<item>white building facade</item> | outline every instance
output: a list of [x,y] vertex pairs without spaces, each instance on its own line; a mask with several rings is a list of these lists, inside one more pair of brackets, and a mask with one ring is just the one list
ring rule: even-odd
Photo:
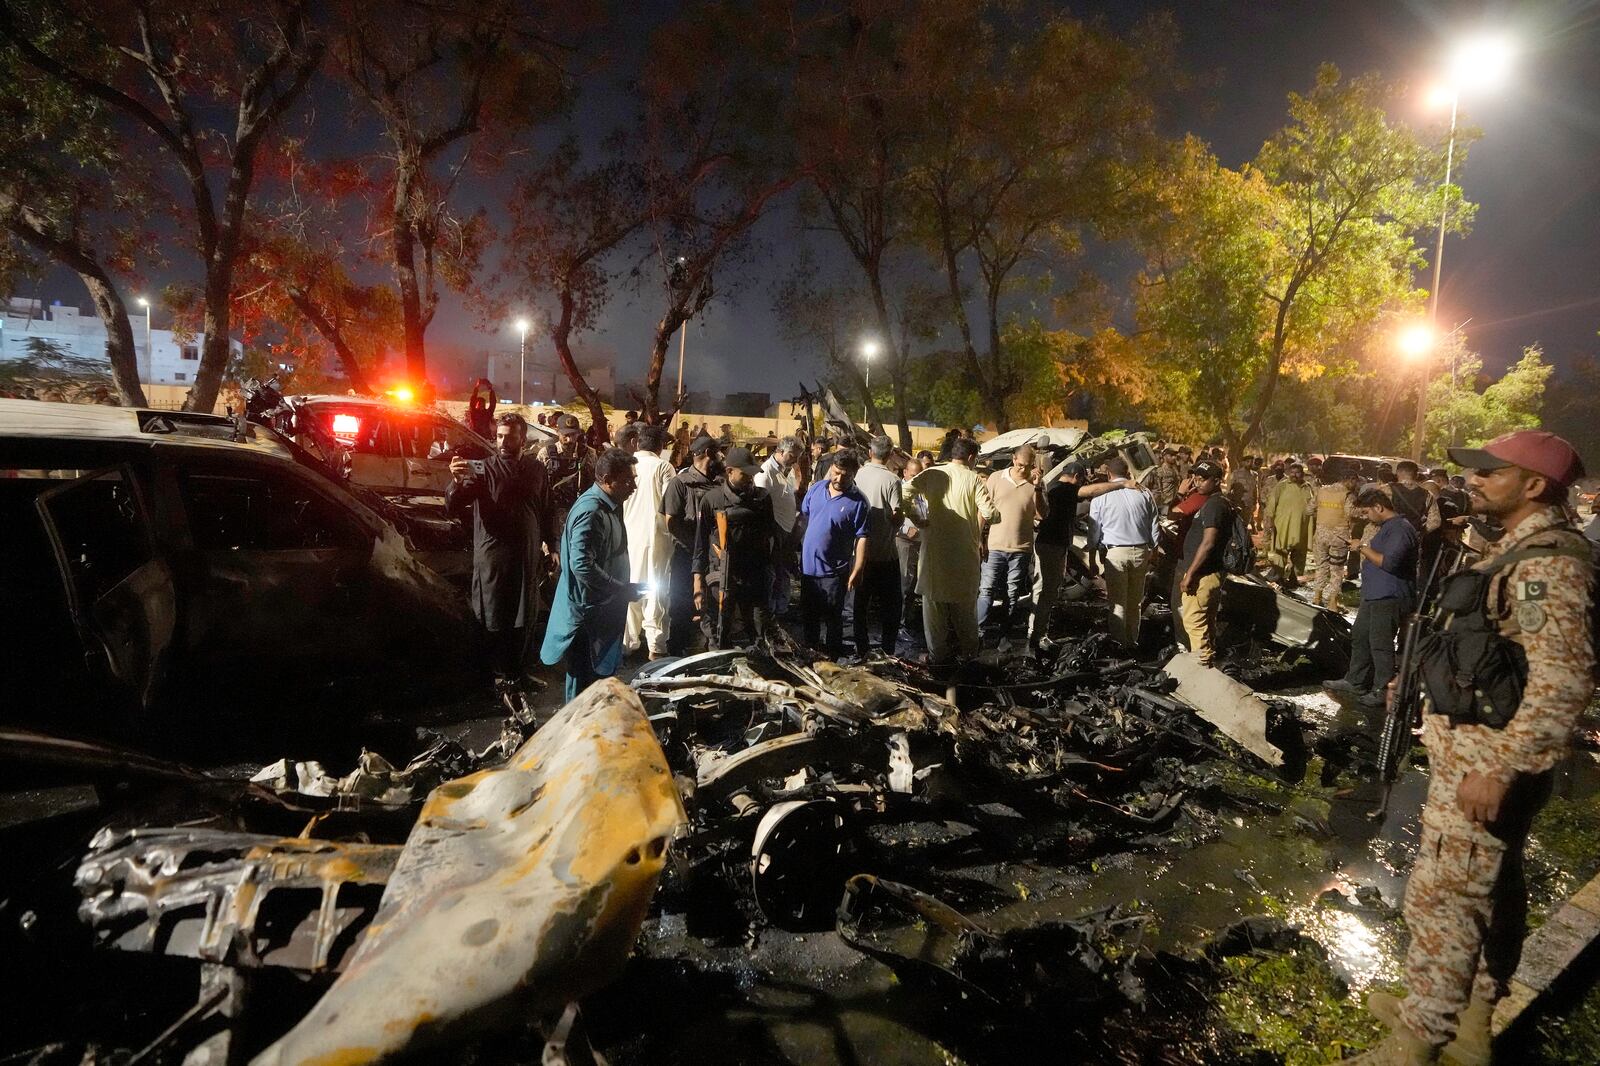
[[[104,360],[107,332],[103,320],[57,301],[47,306],[39,300],[12,297],[0,312],[0,359],[21,359],[29,353],[29,341],[38,338],[81,357]],[[151,329],[151,311],[146,308],[145,313],[128,315],[133,332],[140,382],[147,385],[169,385],[185,387],[195,382],[204,336],[198,332],[181,341],[168,329]],[[234,353],[242,352],[241,343],[232,341]]]

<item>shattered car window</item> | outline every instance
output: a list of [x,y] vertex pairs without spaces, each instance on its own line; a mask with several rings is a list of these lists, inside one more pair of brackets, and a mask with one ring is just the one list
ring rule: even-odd
[[[50,502],[50,512],[67,558],[74,584],[88,602],[100,597],[154,556],[131,485],[119,469],[105,472]],[[73,470],[35,473],[76,474]],[[51,478],[61,483],[70,480]]]
[[184,470],[180,479],[181,492],[196,546],[204,550],[240,550],[279,551],[365,547],[371,542],[347,515],[306,486],[274,473],[213,470],[202,468]]

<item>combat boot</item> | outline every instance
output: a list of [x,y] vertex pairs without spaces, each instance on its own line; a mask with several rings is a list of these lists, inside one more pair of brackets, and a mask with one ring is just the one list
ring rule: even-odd
[[1346,1066],[1427,1066],[1439,1061],[1439,1049],[1402,1027],[1394,1030],[1381,1042],[1354,1059],[1343,1060]]
[[[1474,996],[1468,1006],[1460,1015],[1455,1039],[1441,1050],[1441,1060],[1451,1066],[1489,1066],[1492,1062],[1492,1033],[1491,1028],[1494,1006]],[[1402,1028],[1400,1017],[1401,998],[1382,992],[1373,992],[1368,995],[1366,1005],[1372,1015],[1392,1031]]]
[[1475,996],[1460,1016],[1455,1039],[1442,1050],[1441,1060],[1453,1066],[1489,1066],[1492,1062],[1492,1020],[1495,1006]]

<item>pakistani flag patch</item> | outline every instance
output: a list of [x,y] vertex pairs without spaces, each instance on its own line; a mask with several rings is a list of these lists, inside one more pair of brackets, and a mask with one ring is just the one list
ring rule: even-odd
[[1521,601],[1538,601],[1546,598],[1547,583],[1543,581],[1520,581],[1515,584],[1514,598]]

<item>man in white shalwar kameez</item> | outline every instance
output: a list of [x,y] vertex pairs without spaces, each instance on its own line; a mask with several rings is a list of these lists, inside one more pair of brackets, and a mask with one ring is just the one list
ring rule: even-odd
[[629,604],[624,635],[624,647],[630,651],[638,649],[644,643],[652,660],[666,653],[666,605],[672,544],[662,506],[666,486],[674,473],[672,466],[661,454],[665,446],[665,431],[659,425],[648,425],[641,428],[639,450],[635,453],[637,489],[626,501],[623,508],[624,523],[627,533],[631,581],[645,586],[648,590],[645,596]]

